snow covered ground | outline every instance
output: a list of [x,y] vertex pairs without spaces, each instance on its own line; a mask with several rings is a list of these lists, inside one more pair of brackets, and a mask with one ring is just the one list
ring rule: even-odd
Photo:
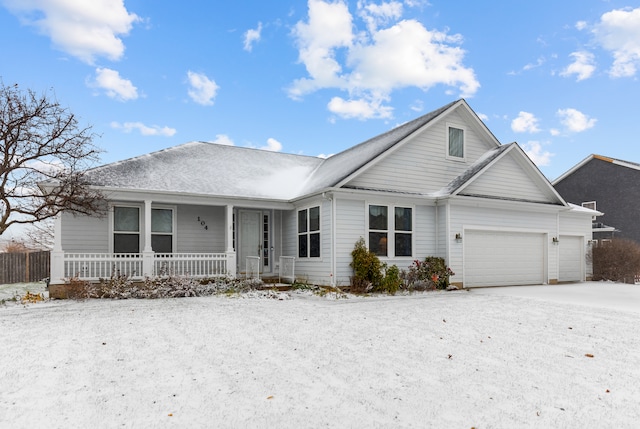
[[567,286],[542,287],[526,293],[528,287],[421,293],[407,296],[336,299],[299,292],[164,300],[92,301],[57,301],[24,306],[12,303],[0,306],[0,428],[27,428],[270,427],[287,428],[314,427],[561,428],[636,428],[640,422],[640,312],[635,308],[598,305],[612,300],[604,298],[618,294],[640,306],[640,286],[587,283],[570,288],[572,295],[584,295],[577,303],[564,301]]

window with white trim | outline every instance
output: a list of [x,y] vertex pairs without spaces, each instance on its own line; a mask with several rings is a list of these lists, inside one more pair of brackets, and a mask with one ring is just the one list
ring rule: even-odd
[[[413,216],[413,209],[409,207],[378,205],[369,205],[368,216],[368,238],[369,250],[378,256],[389,257],[408,257],[412,256]],[[393,221],[389,220],[389,213],[393,213]]]
[[320,206],[317,206],[306,209],[298,210],[298,257],[303,258],[309,258],[320,257],[320,250],[321,246],[320,235]]
[[[584,202],[580,205],[582,205],[582,207],[587,208],[592,210],[596,210],[596,201],[590,201],[588,202]],[[596,216],[592,216],[592,221],[594,221],[596,220]]]
[[451,125],[447,125],[447,157],[457,159],[464,159],[465,155],[465,148],[464,129],[460,127],[456,127]]
[[153,251],[157,253],[173,253],[173,210],[169,208],[152,208],[151,217],[151,246]]
[[139,253],[140,249],[140,208],[129,206],[113,206],[113,253]]

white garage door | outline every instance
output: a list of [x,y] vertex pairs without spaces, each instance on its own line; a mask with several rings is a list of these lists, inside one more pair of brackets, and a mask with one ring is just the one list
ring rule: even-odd
[[582,281],[583,277],[582,273],[583,267],[582,237],[570,236],[560,236],[559,241],[559,281]]
[[465,276],[464,283],[465,287],[521,285],[541,284],[545,282],[544,243],[544,234],[532,233],[492,231],[466,231],[464,238],[464,256]]

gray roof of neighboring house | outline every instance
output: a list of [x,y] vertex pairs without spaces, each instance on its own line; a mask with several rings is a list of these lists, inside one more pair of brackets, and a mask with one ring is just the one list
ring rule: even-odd
[[[326,159],[315,157],[282,153],[202,142],[193,142],[95,168],[87,171],[87,179],[93,185],[134,190],[184,193],[225,197],[290,200],[322,191],[335,186],[458,103],[465,101],[457,100],[442,107]],[[461,177],[455,180],[467,180],[477,172],[480,160],[466,173],[469,177]],[[488,153],[498,155],[505,147],[499,147]]]

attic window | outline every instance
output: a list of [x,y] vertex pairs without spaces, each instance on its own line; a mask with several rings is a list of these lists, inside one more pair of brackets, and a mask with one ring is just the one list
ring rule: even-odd
[[592,210],[596,210],[596,203],[595,201],[591,201],[589,202],[583,202],[581,206]]
[[464,129],[452,126],[447,126],[448,130],[448,157],[460,159],[464,159]]

